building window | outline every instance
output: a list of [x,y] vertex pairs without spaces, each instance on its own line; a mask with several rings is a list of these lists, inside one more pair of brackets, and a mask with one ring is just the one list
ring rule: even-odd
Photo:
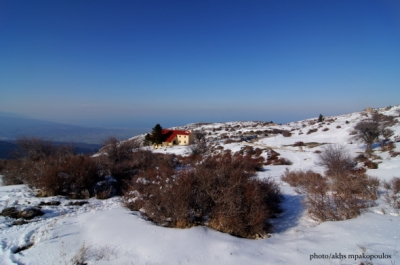
[[181,143],[180,139],[179,142],[180,143]]
[[183,142],[186,144],[186,141]]

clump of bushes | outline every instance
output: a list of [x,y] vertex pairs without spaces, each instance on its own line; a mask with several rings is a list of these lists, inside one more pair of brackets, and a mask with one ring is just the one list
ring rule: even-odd
[[151,151],[138,151],[132,152],[140,145],[134,141],[128,141],[120,142],[113,138],[108,139],[102,150],[103,155],[94,158],[81,155],[75,155],[72,147],[64,146],[55,146],[52,142],[37,138],[22,138],[17,140],[18,150],[14,155],[15,159],[6,162],[2,171],[3,177],[3,183],[6,185],[21,184],[27,184],[28,186],[39,190],[38,196],[45,196],[64,195],[74,198],[86,198],[94,196],[98,198],[107,198],[121,191],[126,180],[132,177],[153,160]]
[[305,204],[309,214],[314,219],[321,221],[334,221],[350,219],[359,215],[363,209],[367,208],[373,205],[373,201],[377,199],[377,194],[379,182],[376,178],[369,177],[364,174],[353,175],[349,174],[341,177],[329,176],[323,177],[319,174],[311,171],[303,172],[302,171],[294,172],[287,171],[281,178],[295,188],[299,192],[305,194]]
[[304,146],[305,146],[304,142],[300,141],[296,142],[293,144],[293,147]]
[[309,184],[311,183],[319,183],[323,181],[323,177],[319,174],[310,170],[308,171],[290,171],[286,168],[285,172],[282,176],[281,179],[289,184],[290,186],[295,187],[297,192],[300,193],[304,193],[311,187],[316,185]]
[[8,161],[2,172],[3,176],[3,181],[5,185],[21,184],[26,184],[32,188],[39,189],[38,195],[41,196],[67,195],[74,198],[85,198],[90,196],[94,196],[94,187],[96,183],[102,180],[104,176],[101,172],[101,167],[97,159],[81,155],[74,155],[73,147],[55,146],[51,142],[36,138],[22,138],[17,140],[18,150],[14,155],[16,159]]
[[183,228],[199,225],[206,225],[219,231],[246,238],[263,238],[271,231],[271,224],[267,221],[280,212],[279,204],[282,198],[278,187],[272,180],[259,180],[254,178],[256,170],[262,167],[263,161],[262,157],[256,159],[249,156],[228,153],[206,158],[200,163],[191,168],[184,170],[176,170],[166,167],[161,163],[156,167],[140,172],[131,182],[124,195],[125,204],[132,210],[140,210],[149,219],[163,226]]
[[291,137],[292,135],[292,133],[291,132],[286,130],[282,130],[282,135],[285,137]]
[[354,169],[355,164],[345,150],[345,149],[339,146],[332,146],[324,149],[319,155],[320,160],[318,164],[324,166],[327,170],[324,176],[312,171],[292,171],[286,170],[281,179],[295,188],[297,192],[305,194],[305,204],[310,215],[314,219],[321,221],[331,221],[344,220],[356,217],[362,212],[362,210],[373,205],[373,201],[377,199],[379,183],[378,179],[368,176],[362,171]]
[[384,185],[385,191],[386,189],[385,199],[390,205],[398,211],[400,208],[400,178],[398,177],[394,177],[391,181],[387,182],[384,182],[383,187]]
[[288,159],[279,157],[280,155],[280,153],[279,153],[274,150],[270,148],[266,150],[268,155],[265,165],[292,165],[292,162]]
[[251,146],[246,146],[242,148],[239,152],[239,154],[244,155],[249,155],[254,157],[258,157],[262,154],[263,150],[259,148],[255,148],[255,149]]
[[370,160],[368,160],[364,162],[364,166],[370,169],[378,169],[378,163],[374,162]]
[[314,129],[309,129],[309,132],[308,130],[307,135],[309,135],[309,134],[317,132],[319,130],[316,128]]

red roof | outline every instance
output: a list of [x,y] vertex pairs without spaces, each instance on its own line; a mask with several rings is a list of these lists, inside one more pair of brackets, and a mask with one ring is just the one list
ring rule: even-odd
[[172,142],[178,134],[179,135],[190,135],[190,131],[180,130],[172,130],[164,129],[163,128],[162,133],[165,137],[166,138],[165,142]]

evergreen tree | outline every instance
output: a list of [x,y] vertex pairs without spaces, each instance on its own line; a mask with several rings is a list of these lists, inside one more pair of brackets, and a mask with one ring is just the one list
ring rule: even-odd
[[323,122],[324,120],[324,118],[322,114],[320,114],[318,118],[318,122]]
[[151,140],[151,135],[148,133],[147,133],[143,142],[144,147],[145,146],[149,146],[152,141]]
[[162,128],[160,124],[156,124],[156,126],[152,129],[152,133],[151,142],[158,145],[162,144],[162,143],[164,139],[162,132]]

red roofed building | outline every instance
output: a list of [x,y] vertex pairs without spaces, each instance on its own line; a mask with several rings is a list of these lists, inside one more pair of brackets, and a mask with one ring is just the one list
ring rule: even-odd
[[[162,132],[164,139],[162,146],[166,146],[181,145],[183,146],[192,144],[194,140],[193,133],[189,130],[173,130],[163,129]],[[161,146],[153,146],[156,147],[156,148]]]

